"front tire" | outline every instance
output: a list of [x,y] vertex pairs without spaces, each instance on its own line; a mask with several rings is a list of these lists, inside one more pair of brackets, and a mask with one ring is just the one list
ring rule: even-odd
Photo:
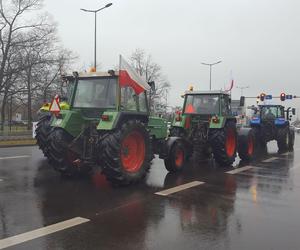
[[100,151],[98,162],[102,167],[103,172],[107,179],[115,185],[127,185],[138,182],[145,177],[150,168],[152,156],[151,141],[150,136],[144,124],[137,120],[130,120],[123,124],[121,128],[107,134],[101,143],[100,143],[98,151]]
[[236,125],[234,122],[228,121],[224,128],[218,129],[210,129],[209,134],[209,139],[213,154],[216,161],[220,166],[231,166],[235,160],[236,156],[237,144],[237,140]]
[[187,156],[186,151],[184,145],[180,141],[176,141],[172,146],[169,153],[167,158],[164,161],[166,169],[170,172],[178,172],[183,170],[186,164]]

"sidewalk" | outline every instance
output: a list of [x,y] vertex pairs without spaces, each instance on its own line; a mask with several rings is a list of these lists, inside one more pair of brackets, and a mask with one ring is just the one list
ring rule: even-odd
[[28,135],[4,135],[0,136],[0,147],[4,147],[21,146],[32,145],[36,145],[36,140],[32,138],[32,134]]

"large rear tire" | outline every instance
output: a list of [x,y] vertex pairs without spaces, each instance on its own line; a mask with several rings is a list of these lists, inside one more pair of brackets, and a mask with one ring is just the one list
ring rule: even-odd
[[254,156],[255,148],[255,138],[253,130],[250,129],[249,131],[244,131],[244,133],[241,131],[239,132],[242,132],[239,136],[238,139],[238,154],[242,161],[246,161],[248,162],[252,160]]
[[130,120],[123,124],[121,128],[115,130],[106,135],[100,144],[98,149],[99,153],[98,164],[102,166],[103,172],[109,182],[115,185],[127,185],[138,182],[145,177],[150,168],[152,156],[151,140],[148,132],[145,126],[141,121],[135,120]]
[[230,121],[226,123],[226,125],[221,129],[210,129],[209,134],[209,139],[213,154],[216,161],[220,166],[231,166],[233,162],[234,162],[236,157],[237,143],[237,139],[236,124]]
[[35,137],[37,141],[37,144],[42,151],[44,155],[44,156],[48,158],[49,156],[48,152],[47,147],[49,140],[49,138],[48,138],[51,131],[51,125],[50,127],[51,121],[51,114],[46,114],[44,115],[43,115],[39,118],[36,129],[36,135]]
[[66,176],[72,176],[80,173],[79,168],[75,166],[74,161],[78,159],[78,155],[73,151],[69,149],[69,145],[74,138],[72,136],[62,129],[58,128],[54,128],[51,132],[49,136],[48,152],[49,156],[49,161],[55,170]]
[[261,132],[261,128],[257,127],[253,127],[255,128],[252,128],[255,139],[254,152],[255,157],[261,157],[259,156],[263,155],[267,154],[267,143]]
[[290,128],[289,129],[289,142],[288,149],[289,151],[293,151],[294,149],[295,134],[295,130]]
[[283,128],[278,128],[277,133],[277,140],[278,150],[279,152],[283,152],[287,151],[290,143],[289,127],[281,127]]
[[183,144],[183,143],[178,140],[177,140],[172,146],[169,153],[167,158],[164,161],[166,169],[170,172],[178,172],[183,170],[186,165],[187,159],[187,155],[186,150]]

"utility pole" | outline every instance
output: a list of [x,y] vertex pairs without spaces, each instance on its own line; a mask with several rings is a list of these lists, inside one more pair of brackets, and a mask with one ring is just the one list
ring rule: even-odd
[[241,90],[241,96],[243,96],[243,90],[246,89],[250,88],[250,86],[237,86],[235,87]]

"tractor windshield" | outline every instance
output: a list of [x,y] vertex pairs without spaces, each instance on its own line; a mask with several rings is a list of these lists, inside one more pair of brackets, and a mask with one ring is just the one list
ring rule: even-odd
[[277,106],[262,106],[261,109],[261,118],[264,119],[270,120],[281,117],[284,117],[283,109]]
[[186,98],[185,106],[184,111],[185,113],[196,114],[219,114],[219,95],[197,95],[193,94],[195,95],[187,95]]
[[114,108],[116,105],[116,90],[117,78],[86,78],[84,79],[79,79],[78,82],[74,99],[73,107],[84,108]]

